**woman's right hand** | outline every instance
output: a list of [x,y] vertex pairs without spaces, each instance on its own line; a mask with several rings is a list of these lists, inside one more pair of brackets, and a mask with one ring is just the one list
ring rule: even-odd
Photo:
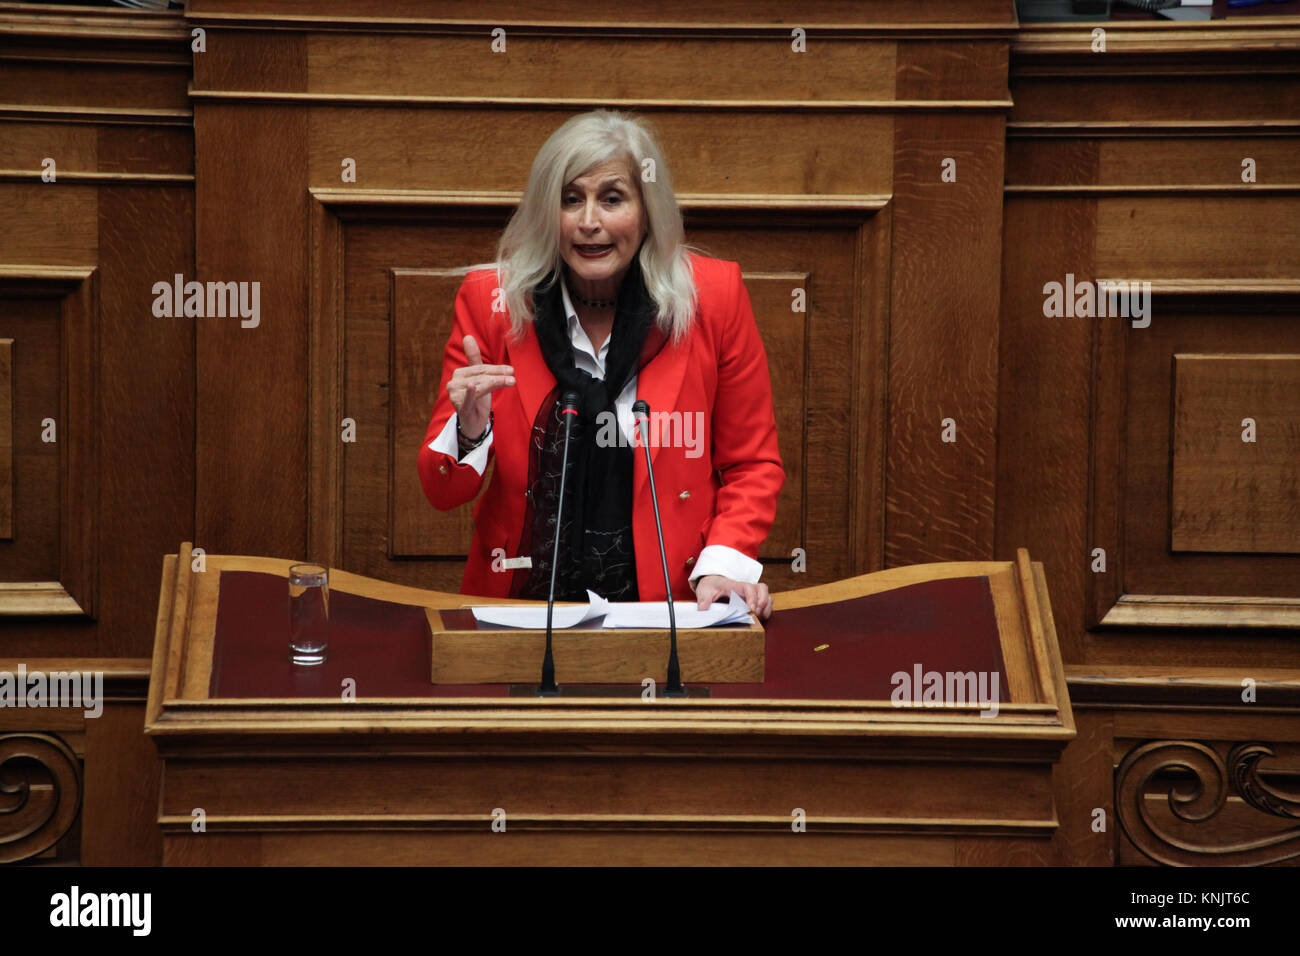
[[491,406],[491,394],[495,389],[514,385],[513,368],[507,365],[483,365],[480,349],[472,336],[466,335],[462,341],[467,362],[466,366],[455,370],[447,386],[448,396],[457,414],[461,432],[472,438],[481,435],[487,428]]

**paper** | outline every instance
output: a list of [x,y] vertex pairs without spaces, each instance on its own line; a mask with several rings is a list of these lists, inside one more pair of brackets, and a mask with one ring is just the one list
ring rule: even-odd
[[[727,604],[715,602],[702,611],[698,610],[697,603],[693,601],[673,601],[673,607],[677,629],[690,629],[737,623],[753,623],[745,599],[733,591]],[[608,604],[603,626],[607,628],[668,628],[670,623],[666,602],[616,602]]]
[[[481,606],[471,608],[477,622],[492,625],[545,630],[548,610],[545,605],[522,605],[518,606]],[[592,618],[605,615],[611,604],[588,589],[589,604],[582,605],[557,606],[553,608],[552,629],[571,628]]]
[[[556,606],[553,611],[552,629],[567,629],[597,617],[604,617],[603,628],[669,628],[667,602],[609,602],[588,589],[589,604],[585,605]],[[736,623],[753,623],[744,598],[732,591],[728,603],[715,602],[701,612],[694,601],[673,601],[676,624],[679,629],[691,629]],[[544,630],[546,626],[546,607],[542,605],[472,606],[475,619],[482,624]]]

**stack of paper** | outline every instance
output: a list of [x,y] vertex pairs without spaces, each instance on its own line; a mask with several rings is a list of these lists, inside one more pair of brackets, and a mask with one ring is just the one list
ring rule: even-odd
[[[604,616],[603,628],[668,628],[669,622],[667,602],[608,602],[593,592],[588,591],[589,601],[588,605],[572,605],[553,608],[552,629],[569,629],[595,617]],[[692,629],[736,623],[752,623],[753,619],[743,598],[732,591],[728,604],[714,603],[701,612],[694,601],[673,601],[676,624],[679,629]],[[473,606],[473,614],[478,622],[491,625],[533,629],[545,629],[547,610],[545,606],[497,606]]]

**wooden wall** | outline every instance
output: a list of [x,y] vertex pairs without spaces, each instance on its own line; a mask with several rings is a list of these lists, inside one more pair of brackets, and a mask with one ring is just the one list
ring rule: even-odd
[[[21,731],[34,783],[62,776],[85,808],[47,848],[0,837],[0,860],[34,856],[100,862],[157,859],[151,746],[137,732],[162,556],[187,538],[208,552],[297,557],[398,583],[456,591],[472,530],[468,511],[435,513],[421,495],[413,464],[432,404],[457,281],[447,269],[490,257],[538,147],[565,117],[596,106],[636,108],[663,136],[691,240],[742,266],[769,356],[787,480],[763,558],[774,591],[920,561],[1011,559],[1019,545],[1044,562],[1080,727],[1057,779],[1061,829],[1046,861],[1101,864],[1164,859],[1172,835],[1237,844],[1246,863],[1296,857],[1299,840],[1267,798],[1232,795],[1200,830],[1177,819],[1152,827],[1142,813],[1188,773],[1212,791],[1217,778],[1296,766],[1300,574],[1296,487],[1299,330],[1297,24],[1263,18],[1193,27],[1108,25],[1106,52],[1094,52],[1092,28],[1018,27],[1010,0],[819,2],[797,22],[777,0],[746,4],[633,1],[608,7],[597,24],[580,4],[518,4],[509,23],[483,21],[470,3],[403,0],[365,11],[340,0],[191,0],[184,16],[0,4],[0,647],[0,671],[41,657],[67,668],[98,657],[118,682],[112,719],[69,722],[0,711],[0,736]],[[1152,324],[1044,315],[1044,284],[1074,278],[1151,281]],[[154,317],[152,285],[178,274],[201,281],[258,282],[260,319]],[[53,407],[60,441],[42,443],[40,422]],[[807,289],[808,312],[791,312],[791,289]],[[1257,441],[1239,441],[1244,417],[1256,419]],[[57,182],[41,181],[44,157],[56,158]],[[492,52],[492,28],[505,27],[505,51]],[[1241,702],[1243,678],[1255,681],[1256,703]],[[1243,158],[1255,160],[1255,183],[1241,182]]]
[[[1300,859],[1300,836],[1285,802],[1260,797],[1300,755],[1297,691],[1300,683],[1300,283],[1300,72],[1296,67],[1300,21],[1246,21],[1174,32],[1143,24],[1108,28],[1105,52],[1093,50],[1091,29],[1036,26],[1022,30],[1012,45],[1003,222],[996,554],[1004,559],[1026,544],[1044,563],[1080,734],[1060,768],[1062,850],[1069,859],[1099,863],[1258,863]],[[1149,316],[1048,315],[1044,286],[1068,281],[1113,279],[1150,283]],[[1202,795],[1184,811],[1207,821],[1199,826],[1169,812],[1173,787]],[[1093,828],[1098,807],[1110,822],[1104,835]]]

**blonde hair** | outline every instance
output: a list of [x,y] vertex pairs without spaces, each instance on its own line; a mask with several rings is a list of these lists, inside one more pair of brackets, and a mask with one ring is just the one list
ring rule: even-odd
[[[511,334],[521,337],[526,323],[535,320],[531,291],[559,271],[562,264],[560,218],[563,187],[594,168],[611,160],[626,163],[629,179],[637,184],[649,228],[638,257],[647,290],[657,306],[656,324],[676,344],[688,333],[698,301],[689,253],[703,251],[685,243],[684,226],[665,159],[649,121],[616,111],[600,109],[571,117],[546,140],[535,157],[523,197],[499,240],[496,261],[452,270],[459,275],[480,269],[494,270],[511,322]],[[638,171],[653,172],[649,183]]]

